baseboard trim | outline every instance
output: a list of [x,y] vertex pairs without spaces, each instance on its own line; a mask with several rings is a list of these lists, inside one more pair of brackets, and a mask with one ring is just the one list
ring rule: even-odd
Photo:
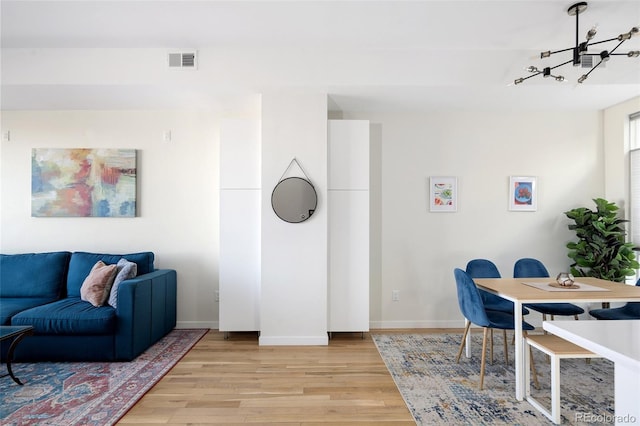
[[176,325],[176,329],[200,329],[204,328],[209,329],[218,329],[219,325],[219,321],[178,321]]
[[[370,330],[383,329],[442,328],[453,328],[455,329],[464,328],[465,324],[464,319],[458,320],[446,320],[442,321],[438,320],[416,321],[370,321]],[[265,342],[273,340],[274,343],[263,343],[266,345],[327,345],[328,339],[321,336],[265,336]],[[206,328],[208,329],[219,330],[219,321],[178,321],[175,328],[182,329]],[[535,325],[539,322],[535,318],[532,322],[528,319],[527,321]],[[277,343],[281,341],[290,341],[294,343]]]
[[438,320],[416,321],[374,321],[370,322],[370,329],[401,329],[424,328],[465,328],[465,323],[464,318],[460,320],[446,320],[442,321]]
[[261,335],[259,338],[259,345],[264,346],[318,346],[322,345],[324,346],[328,345],[328,335],[320,336],[265,336]]

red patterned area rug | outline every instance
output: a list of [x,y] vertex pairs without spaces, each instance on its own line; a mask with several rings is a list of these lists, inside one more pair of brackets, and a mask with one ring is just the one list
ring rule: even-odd
[[197,330],[175,329],[132,362],[53,363],[15,363],[12,370],[25,386],[19,386],[8,377],[0,379],[0,425],[90,425],[101,426],[114,424],[154,385],[206,334],[207,330]]

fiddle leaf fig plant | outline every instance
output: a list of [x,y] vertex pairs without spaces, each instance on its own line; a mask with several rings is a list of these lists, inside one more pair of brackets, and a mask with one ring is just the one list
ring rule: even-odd
[[635,270],[640,267],[633,250],[634,244],[626,241],[626,230],[623,224],[629,221],[617,217],[619,207],[613,203],[601,198],[593,199],[596,205],[595,211],[585,207],[576,208],[563,213],[574,222],[567,227],[576,232],[577,242],[570,242],[565,246],[569,249],[568,256],[574,262],[571,266],[571,273],[577,277],[594,277],[617,282],[624,282],[626,277],[635,275]]

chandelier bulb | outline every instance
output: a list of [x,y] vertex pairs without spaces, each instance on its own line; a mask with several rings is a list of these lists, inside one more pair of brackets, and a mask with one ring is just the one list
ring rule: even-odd
[[551,56],[551,52],[549,51],[544,51],[546,52],[541,52],[540,57],[541,58],[546,58]]
[[582,83],[587,79],[587,75],[585,75],[587,74],[583,75],[578,79],[578,83]]
[[630,32],[621,34],[617,37],[617,40],[620,41],[629,40],[632,36],[634,34],[632,30],[637,28],[635,26]]
[[640,51],[631,51],[627,53],[627,56],[630,57],[639,57],[640,55]]
[[597,33],[597,25],[595,25],[587,32],[586,39],[588,41],[593,39]]
[[521,83],[525,80],[523,78],[519,78],[515,80],[514,79],[514,84],[516,85]]
[[556,75],[555,80],[559,82],[563,82],[565,80],[564,76],[557,76]]
[[528,66],[526,70],[531,73],[539,72],[540,71],[536,68],[538,67],[532,66]]

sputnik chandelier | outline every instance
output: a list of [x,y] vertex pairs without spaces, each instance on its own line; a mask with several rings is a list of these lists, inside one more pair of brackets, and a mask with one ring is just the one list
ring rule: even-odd
[[[545,51],[540,53],[540,59],[547,58],[554,54],[572,51],[572,59],[554,66],[540,69],[534,66],[530,66],[526,69],[531,75],[515,79],[514,84],[519,84],[530,78],[541,75],[545,78],[550,77],[560,82],[564,81],[565,77],[561,75],[553,75],[552,71],[567,64],[572,63],[574,67],[581,65],[583,56],[593,56],[599,58],[599,62],[577,80],[579,83],[583,83],[588,77],[590,73],[613,56],[625,56],[631,58],[640,57],[640,51],[631,51],[624,53],[619,53],[615,51],[626,41],[639,34],[640,30],[638,26],[632,28],[629,32],[621,34],[616,37],[600,41],[592,41],[595,36],[597,31],[595,27],[591,28],[586,35],[586,41],[579,43],[579,15],[587,9],[587,2],[578,2],[569,7],[567,11],[568,15],[575,16],[576,23],[575,36],[575,46],[555,51]],[[618,43],[610,50],[603,50],[597,53],[588,51],[588,47],[617,41]]]

